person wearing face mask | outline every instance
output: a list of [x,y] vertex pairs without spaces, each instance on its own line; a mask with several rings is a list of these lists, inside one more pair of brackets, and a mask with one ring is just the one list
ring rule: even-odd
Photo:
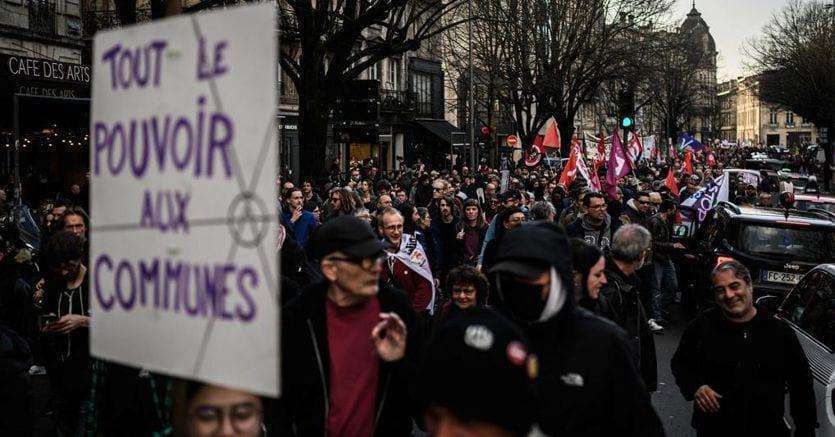
[[605,274],[608,282],[602,287],[600,292],[609,304],[611,309],[611,320],[624,329],[629,339],[633,358],[640,372],[647,389],[652,392],[657,389],[657,373],[655,343],[639,293],[637,271],[647,263],[651,263],[650,252],[652,238],[648,230],[639,225],[629,224],[621,227],[614,235],[610,254],[607,258]]
[[495,261],[491,269],[491,302],[521,326],[539,360],[538,392],[541,396],[535,418],[542,432],[548,435],[593,437],[612,436],[664,436],[661,423],[651,404],[649,395],[638,372],[631,347],[622,329],[577,306],[573,290],[573,272],[569,242],[561,227],[550,223],[538,223],[510,230],[499,244]]

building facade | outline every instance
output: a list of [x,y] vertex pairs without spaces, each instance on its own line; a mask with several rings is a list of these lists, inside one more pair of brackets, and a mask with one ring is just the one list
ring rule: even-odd
[[86,136],[89,124],[90,66],[84,55],[86,47],[82,36],[82,8],[79,0],[4,0],[0,12],[0,108],[0,149],[3,153],[0,174],[9,175],[13,173],[12,154],[18,145],[21,177],[47,176],[51,179],[62,178],[61,183],[80,182],[87,167]]
[[696,89],[696,97],[692,116],[685,120],[684,129],[694,134],[701,141],[706,141],[713,138],[718,130],[717,97],[717,55],[716,44],[709,27],[697,9],[694,0],[692,8],[679,29],[679,33],[686,36],[696,45],[696,55],[692,61],[695,72],[695,78],[698,82]]
[[787,147],[797,147],[817,143],[819,139],[819,132],[816,126],[792,112],[761,101],[758,96],[758,76],[743,77],[720,84],[717,97],[722,104],[722,132],[724,140],[747,145],[763,145]]
[[720,110],[720,121],[719,130],[720,140],[728,142],[736,142],[737,138],[737,110],[738,84],[736,78],[717,84],[717,98]]

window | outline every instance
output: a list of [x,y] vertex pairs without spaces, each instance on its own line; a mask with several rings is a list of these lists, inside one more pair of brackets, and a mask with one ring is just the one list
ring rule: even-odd
[[774,125],[776,125],[778,122],[778,114],[776,110],[771,110],[769,116],[769,124]]
[[388,60],[388,76],[387,85],[388,89],[398,91],[400,90],[401,63],[400,59],[392,58]]
[[789,126],[793,126],[794,124],[794,116],[793,112],[787,112],[786,115],[786,125]]
[[816,284],[812,287],[808,302],[802,314],[802,319],[799,324],[802,329],[818,341],[825,345],[830,350],[835,349],[835,299],[833,287],[835,287],[832,278],[824,274],[820,274]]
[[380,64],[376,63],[370,66],[367,71],[368,77],[368,79],[372,80],[376,80],[379,79],[379,65]]
[[418,107],[418,113],[423,115],[431,113],[431,99],[432,95],[431,76],[428,74],[420,72],[412,72],[412,91],[416,94]]
[[739,248],[749,254],[772,258],[789,259],[811,262],[820,262],[831,259],[833,250],[835,250],[835,234],[831,233],[824,229],[806,228],[778,227],[763,225],[754,225],[746,224],[739,233]]
[[789,321],[798,325],[801,323],[809,299],[819,284],[821,280],[822,273],[818,271],[807,275],[801,281],[791,292],[784,303],[781,306],[781,311]]

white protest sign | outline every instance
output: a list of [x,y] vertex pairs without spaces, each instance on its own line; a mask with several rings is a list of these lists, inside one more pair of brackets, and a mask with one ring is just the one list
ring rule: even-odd
[[94,356],[154,371],[271,396],[279,395],[278,273],[276,247],[278,227],[276,200],[276,17],[273,3],[177,17],[95,34],[91,129],[91,234],[90,238],[91,352]]

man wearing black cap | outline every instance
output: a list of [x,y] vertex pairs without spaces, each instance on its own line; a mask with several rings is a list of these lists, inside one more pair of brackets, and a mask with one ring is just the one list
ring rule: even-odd
[[526,329],[526,333],[540,362],[538,390],[541,397],[537,420],[543,432],[549,435],[594,437],[599,436],[633,436],[650,437],[663,435],[662,425],[651,404],[649,396],[636,368],[626,336],[620,328],[576,306],[573,299],[571,253],[567,238],[557,225],[544,223],[516,228],[508,233],[499,245],[495,264],[491,269],[497,306],[505,310]]
[[312,258],[319,260],[324,280],[307,288],[299,297],[288,304],[282,315],[282,393],[278,421],[278,435],[379,436],[410,435],[412,427],[411,414],[413,407],[406,385],[416,378],[416,356],[419,346],[414,314],[406,294],[380,284],[384,245],[377,238],[368,224],[353,216],[340,216],[329,221],[314,233],[309,243]]
[[431,435],[438,437],[478,436],[483,437],[527,436],[536,418],[535,381],[538,363],[519,331],[507,320],[491,310],[483,308],[469,308],[440,328],[429,345],[421,371],[420,396],[423,402],[427,427]]

